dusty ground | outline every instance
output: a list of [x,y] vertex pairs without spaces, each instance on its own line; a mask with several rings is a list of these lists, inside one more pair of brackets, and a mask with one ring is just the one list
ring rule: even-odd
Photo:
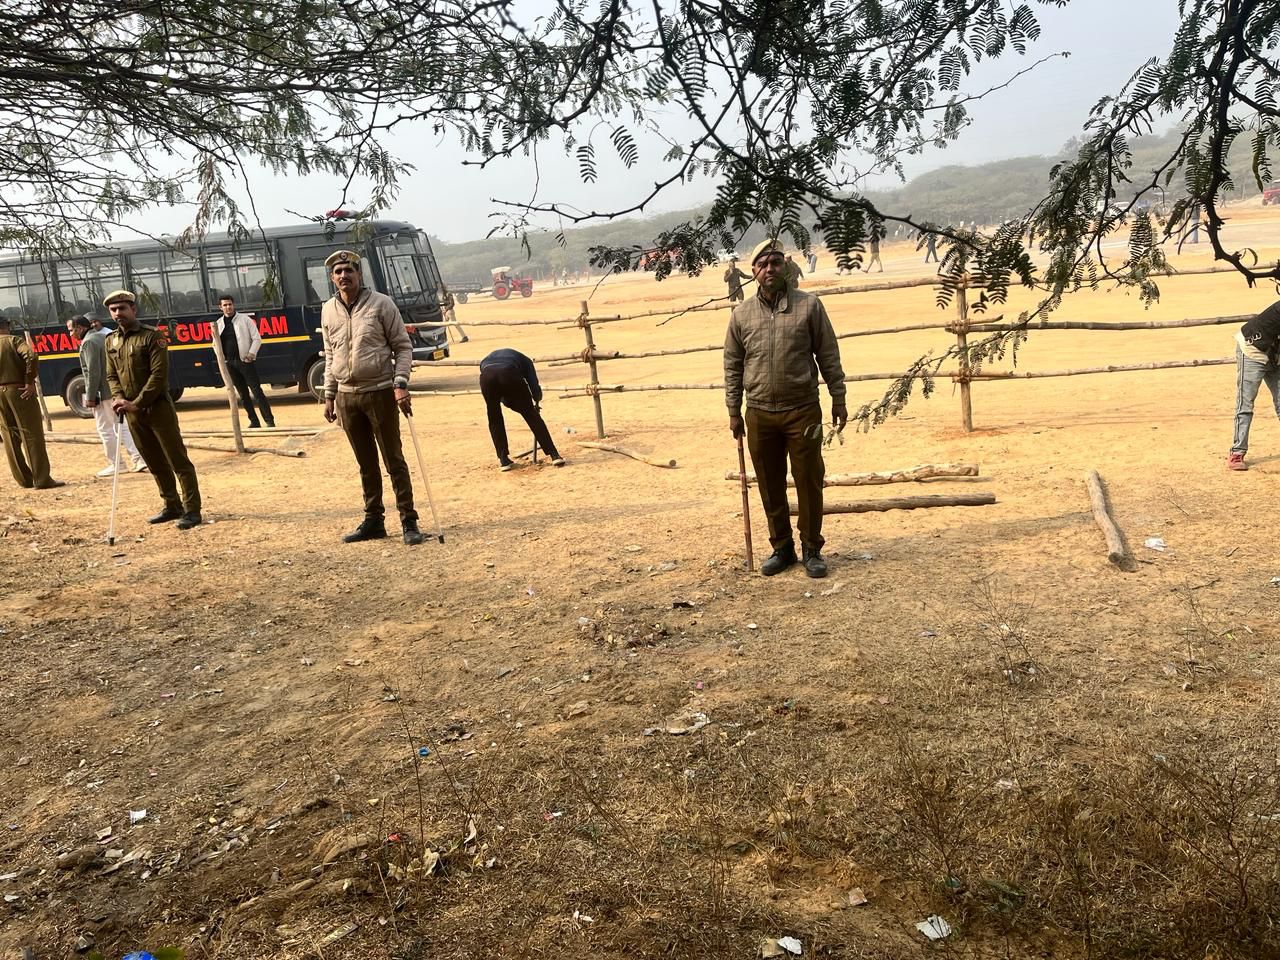
[[[1268,521],[1280,484],[1280,426],[1260,397],[1248,474],[1226,472],[1235,378],[1231,367],[974,386],[977,433],[964,436],[949,382],[889,425],[829,450],[829,472],[847,473],[953,460],[980,463],[983,482],[830,490],[830,500],[981,489],[997,494],[996,506],[829,517],[830,580],[743,572],[739,487],[722,479],[736,458],[718,391],[606,396],[609,435],[680,466],[668,471],[575,445],[593,433],[591,401],[554,396],[585,379],[582,365],[547,369],[545,414],[571,465],[497,472],[478,396],[420,399],[416,408],[447,543],[342,545],[338,537],[359,519],[359,478],[340,432],[305,441],[306,460],[196,453],[209,524],[190,533],[144,525],[158,502],[149,476],[123,479],[119,543],[104,544],[109,495],[95,447],[52,446],[61,491],[37,494],[0,483],[0,817],[0,953],[69,958],[83,935],[111,958],[140,946],[181,945],[192,958],[753,956],[763,937],[796,936],[808,956],[1239,956],[1277,956],[1276,693],[1280,561]],[[1166,332],[1036,334],[1020,356],[1024,370],[1230,355],[1233,327]],[[570,317],[588,294],[595,316],[692,303],[722,289],[710,276],[538,290],[528,301],[469,303],[460,318]],[[1169,279],[1149,313],[1123,292],[1077,295],[1059,314],[1070,319],[1175,318],[1254,312],[1274,297],[1226,275]],[[928,288],[828,298],[838,330],[941,319]],[[724,313],[601,327],[601,349],[652,350],[720,341]],[[474,326],[454,357],[475,358],[502,344],[540,356],[581,349],[576,329]],[[721,375],[715,353],[603,365],[605,382],[715,382]],[[843,341],[846,371],[894,370],[947,339],[939,333]],[[1139,562],[1133,574],[1110,568],[1081,481],[1096,466]],[[1241,209],[1236,230],[1266,258],[1280,254],[1280,223],[1261,209]],[[225,423],[218,395],[205,390],[178,405],[186,430]],[[444,367],[418,373],[418,386],[467,390],[475,371]],[[279,424],[322,424],[317,406],[280,393]],[[917,252],[888,244],[886,279],[923,275]],[[691,735],[644,734],[691,710],[711,721]],[[932,948],[915,925],[936,912],[955,930]],[[86,433],[88,425],[57,411],[56,433]],[[851,407],[877,397],[878,384],[853,385]],[[754,498],[757,558],[768,550]],[[1178,263],[1207,264],[1204,246]],[[806,286],[831,285],[830,266]]]

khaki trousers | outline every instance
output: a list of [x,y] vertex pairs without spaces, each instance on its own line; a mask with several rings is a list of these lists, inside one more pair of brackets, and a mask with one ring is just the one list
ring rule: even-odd
[[0,432],[9,466],[15,481],[22,487],[49,487],[52,482],[38,397],[34,395],[27,399],[20,397],[23,386],[12,385],[0,387]]
[[380,451],[394,491],[402,525],[418,522],[418,514],[414,508],[412,487],[409,469],[402,450],[398,408],[391,388],[362,393],[338,392],[335,403],[337,415],[351,446],[359,467],[365,504],[365,518],[382,522],[384,518],[382,475],[378,457]]
[[163,396],[149,407],[134,413],[126,413],[126,420],[135,445],[153,476],[166,508],[180,508],[187,513],[200,513],[202,503],[195,469],[188,456],[181,434],[175,407],[169,397]]
[[798,509],[798,526],[802,545],[819,552],[826,541],[822,538],[824,462],[822,456],[823,412],[818,403],[798,409],[772,413],[747,406],[745,417],[748,446],[756,475],[759,492],[768,522],[771,545],[776,549],[792,543],[792,531],[787,491],[787,463],[789,457],[796,490]]

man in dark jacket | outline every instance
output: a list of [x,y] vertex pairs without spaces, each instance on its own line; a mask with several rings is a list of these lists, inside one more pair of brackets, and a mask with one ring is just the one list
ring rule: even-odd
[[516,466],[510,458],[504,419],[501,408],[504,405],[521,415],[532,430],[535,440],[558,468],[564,466],[565,462],[558,452],[538,408],[543,395],[532,360],[514,349],[504,348],[489,353],[480,363],[480,386],[487,408],[488,424],[501,470],[508,471]]
[[[760,567],[765,577],[774,575],[797,563],[787,493],[787,462],[789,457],[798,500],[798,524],[807,576],[818,578],[827,575],[827,565],[822,556],[823,485],[825,470],[822,454],[823,415],[819,401],[819,372],[831,395],[833,426],[842,430],[847,421],[846,390],[838,343],[822,302],[815,296],[788,287],[785,258],[775,240],[765,240],[753,250],[751,265],[757,284],[757,296],[734,308],[727,331],[724,350],[725,389],[731,432],[736,439],[745,432],[768,524],[773,553]],[[745,398],[745,421],[741,412]]]
[[1266,383],[1271,393],[1276,413],[1280,418],[1280,300],[1241,327],[1236,336],[1237,391],[1233,442],[1228,459],[1228,468],[1237,471],[1248,470],[1245,460],[1256,397],[1262,384]]

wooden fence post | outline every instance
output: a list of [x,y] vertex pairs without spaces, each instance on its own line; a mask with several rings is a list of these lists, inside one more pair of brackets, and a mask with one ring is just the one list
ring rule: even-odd
[[971,398],[970,364],[967,348],[967,334],[969,327],[969,321],[967,299],[967,288],[968,274],[961,275],[957,292],[957,301],[958,315],[956,323],[956,335],[959,354],[959,372],[956,377],[960,386],[962,426],[966,433],[974,431]]
[[584,300],[580,302],[581,308],[579,322],[584,332],[587,347],[586,352],[590,369],[591,381],[590,391],[592,395],[595,409],[597,436],[598,440],[606,437],[603,420],[602,403],[599,392],[599,384],[597,364],[595,357],[595,345],[591,325],[588,317],[589,313],[588,302]]
[[[216,357],[220,373],[227,391],[231,416],[234,445],[237,452],[242,454],[246,452],[244,445],[238,414],[238,403],[233,383],[229,375],[228,366],[216,326],[216,321],[211,321],[209,325],[212,347]],[[225,323],[231,324],[233,320],[224,318]]]

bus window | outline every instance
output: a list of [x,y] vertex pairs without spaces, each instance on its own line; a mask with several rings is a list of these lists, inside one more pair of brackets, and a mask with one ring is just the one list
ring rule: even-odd
[[129,257],[129,270],[130,280],[129,287],[138,298],[140,311],[147,316],[168,315],[173,312],[168,304],[163,284],[160,252],[143,254],[134,254]]
[[118,257],[113,256],[56,261],[58,319],[64,321],[74,315],[89,315],[103,310],[102,301],[107,294],[124,286]]
[[434,302],[435,296],[435,281],[426,276],[420,268],[413,236],[392,235],[379,240],[377,244],[378,255],[381,261],[383,274],[388,288],[387,293],[400,302],[418,300],[426,292],[427,299]]
[[332,284],[329,273],[322,259],[306,259],[305,264],[305,303],[309,305],[319,304],[333,296],[336,291]]
[[[272,277],[273,271],[267,250],[262,247],[255,246],[236,250],[206,252],[206,267],[210,291],[215,295],[229,294],[235,297],[237,306],[244,309],[280,305],[278,276]],[[269,277],[275,281],[269,284]]]
[[202,283],[199,261],[196,257],[177,251],[162,252],[164,283],[170,315],[204,314],[209,310]]
[[17,326],[40,325],[50,322],[51,303],[43,269],[40,264],[18,264],[0,267],[0,312]]

